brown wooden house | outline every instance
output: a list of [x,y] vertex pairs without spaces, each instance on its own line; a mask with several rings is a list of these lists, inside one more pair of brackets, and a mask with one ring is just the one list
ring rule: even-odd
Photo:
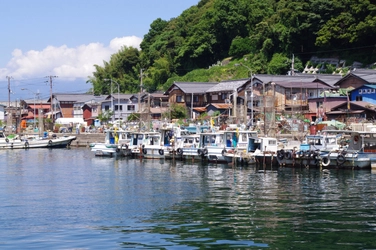
[[170,105],[175,103],[186,106],[188,110],[189,110],[191,114],[191,118],[193,118],[193,109],[196,107],[202,107],[206,106],[209,102],[207,96],[206,91],[219,83],[203,82],[176,82],[169,87],[169,89],[163,94],[168,96],[168,101]]

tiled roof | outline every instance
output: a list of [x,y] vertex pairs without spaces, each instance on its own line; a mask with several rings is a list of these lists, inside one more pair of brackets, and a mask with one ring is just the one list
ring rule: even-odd
[[232,91],[235,89],[237,89],[242,86],[250,80],[248,79],[241,79],[239,80],[233,80],[223,81],[213,86],[209,89],[206,90],[207,93],[214,92],[228,91]]
[[277,85],[281,86],[285,88],[293,88],[300,87],[312,89],[328,89],[332,88],[333,84],[339,80],[340,76],[317,75],[311,74],[300,74],[298,75],[290,76],[286,75],[280,76],[282,75],[256,75],[255,78],[264,83],[268,83],[273,82]]
[[206,112],[206,108],[204,107],[195,107],[197,108],[193,108],[193,110],[200,112]]
[[211,105],[218,109],[227,109],[232,108],[232,104],[222,103],[212,103],[207,106]]
[[[102,99],[106,96],[95,96],[92,94],[63,94],[57,93],[52,95],[59,101],[62,102],[62,101],[67,102],[86,102],[92,100],[97,100]],[[50,101],[50,99],[47,100]]]
[[189,94],[195,94],[204,93],[210,88],[218,84],[219,83],[207,82],[176,82],[164,93],[167,95],[176,87],[182,90],[184,93]]
[[[112,95],[114,99],[130,99],[134,98],[134,97],[138,98],[138,96],[136,97],[135,94],[131,94],[113,93]],[[111,95],[109,95],[104,99],[102,101],[106,100],[110,100],[111,99]]]
[[368,70],[365,69],[361,70],[355,70],[351,72],[352,74],[357,76],[363,79],[369,83],[376,83],[376,70],[366,69]]

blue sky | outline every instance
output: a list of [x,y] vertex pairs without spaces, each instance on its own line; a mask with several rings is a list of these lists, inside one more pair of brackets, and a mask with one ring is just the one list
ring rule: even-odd
[[111,54],[116,53],[123,45],[138,47],[143,37],[149,30],[151,23],[158,18],[169,20],[178,16],[185,10],[194,5],[198,4],[199,0],[92,0],[88,1],[80,0],[66,0],[62,1],[40,0],[27,1],[23,0],[0,1],[1,16],[0,27],[2,35],[0,50],[0,101],[8,101],[8,83],[7,76],[12,77],[10,81],[12,94],[10,95],[11,101],[18,99],[29,99],[34,98],[34,93],[40,92],[41,98],[48,98],[50,91],[46,76],[54,75],[58,77],[53,79],[53,92],[82,93],[88,90],[92,86],[85,83],[94,70],[93,64],[103,65],[103,61],[109,61]]

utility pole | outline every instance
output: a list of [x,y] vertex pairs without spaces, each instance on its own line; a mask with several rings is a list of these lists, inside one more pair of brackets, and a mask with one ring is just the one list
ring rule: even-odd
[[141,100],[140,102],[142,89],[143,79],[143,70],[141,67],[140,72],[140,90],[138,98],[138,111],[141,117]]
[[141,129],[141,94],[142,90],[143,74],[143,70],[141,67],[140,72],[140,89],[138,97],[138,105],[139,121],[139,132]]
[[6,76],[6,77],[8,81],[8,107],[10,107],[11,106],[10,101],[11,88],[10,87],[10,80],[14,78],[11,76]]
[[52,120],[53,122],[54,120],[54,116],[53,101],[53,91],[52,93],[53,80],[51,79],[56,78],[57,78],[57,76],[53,76],[51,75],[46,77],[50,78],[49,79],[50,89],[50,99],[51,103],[50,105],[50,109]]

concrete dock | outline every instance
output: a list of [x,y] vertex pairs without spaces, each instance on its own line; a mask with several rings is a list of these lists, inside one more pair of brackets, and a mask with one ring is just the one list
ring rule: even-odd
[[89,147],[90,143],[99,142],[104,142],[105,138],[105,133],[82,133],[78,134],[64,133],[59,133],[55,134],[59,137],[61,137],[67,135],[73,135],[77,137],[77,139],[73,141],[72,140],[71,147]]

